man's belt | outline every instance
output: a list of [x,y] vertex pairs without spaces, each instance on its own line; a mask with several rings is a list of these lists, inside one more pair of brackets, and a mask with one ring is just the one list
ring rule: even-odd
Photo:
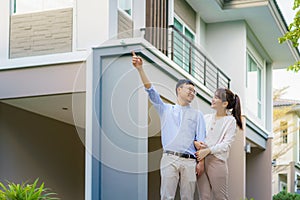
[[187,158],[196,159],[196,157],[194,155],[185,153],[181,153],[167,150],[165,151],[164,152],[164,153],[174,155],[180,157]]

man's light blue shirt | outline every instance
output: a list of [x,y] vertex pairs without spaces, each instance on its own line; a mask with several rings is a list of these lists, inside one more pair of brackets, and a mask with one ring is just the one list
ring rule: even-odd
[[172,151],[182,153],[188,153],[193,155],[196,151],[194,144],[194,141],[204,141],[206,134],[205,127],[205,123],[202,112],[196,110],[188,106],[173,105],[165,103],[161,100],[160,95],[152,85],[147,91],[151,102],[156,109],[160,117],[161,125],[161,136],[162,144],[164,151]]

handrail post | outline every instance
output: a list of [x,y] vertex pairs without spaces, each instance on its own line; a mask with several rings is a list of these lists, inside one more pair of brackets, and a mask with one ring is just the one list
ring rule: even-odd
[[[221,70],[214,64],[212,60],[211,60],[201,51],[199,47],[195,44],[179,30],[173,25],[168,26],[171,30],[171,42],[170,46],[171,50],[171,58],[173,61],[177,54],[174,53],[175,49],[175,38],[176,36],[183,40],[184,44],[186,44],[185,49],[182,49],[184,59],[182,61],[184,66],[188,66],[188,70],[189,74],[190,74],[196,78],[197,78],[197,74],[196,76],[192,74],[193,72],[193,64],[198,63],[195,65],[199,66],[197,65],[203,66],[203,85],[209,89],[210,90],[214,90],[214,87],[226,87],[230,88],[230,78]],[[201,81],[202,80],[201,73],[200,76],[199,81]],[[216,78],[216,80],[213,79]],[[188,55],[185,54],[190,54]]]
[[175,30],[171,29],[171,59],[173,62],[174,58],[174,31]]
[[216,89],[220,88],[219,87],[219,70],[217,70],[217,86],[216,84],[217,88]]
[[192,45],[189,45],[189,74],[192,74]]
[[206,63],[206,57],[204,57],[204,67],[203,65],[204,69],[203,81],[203,85],[206,86],[206,75],[207,71],[206,66],[207,68]]

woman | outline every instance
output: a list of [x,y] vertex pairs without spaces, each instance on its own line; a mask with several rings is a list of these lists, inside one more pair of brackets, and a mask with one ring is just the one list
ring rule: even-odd
[[230,146],[234,140],[237,126],[238,128],[243,129],[242,125],[240,100],[238,96],[234,94],[228,89],[217,89],[212,100],[211,106],[216,112],[212,114],[208,114],[204,116],[206,124],[207,135],[204,143],[199,142],[195,142],[196,149],[200,149],[196,152],[197,160],[201,162],[204,158],[204,173],[198,177],[198,185],[199,195],[201,200],[211,200],[213,194],[214,200],[228,200],[228,172],[227,159],[229,155]]

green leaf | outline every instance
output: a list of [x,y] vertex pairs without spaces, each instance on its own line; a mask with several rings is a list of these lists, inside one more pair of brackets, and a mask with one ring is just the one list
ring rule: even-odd
[[9,181],[7,187],[2,183],[0,181],[0,200],[58,200],[59,198],[53,196],[56,196],[56,193],[50,192],[48,191],[50,191],[47,187],[46,189],[44,183],[41,183],[39,187],[38,184],[38,180],[40,179],[36,179],[33,184],[29,184],[26,182],[21,184],[17,184],[10,182]]

